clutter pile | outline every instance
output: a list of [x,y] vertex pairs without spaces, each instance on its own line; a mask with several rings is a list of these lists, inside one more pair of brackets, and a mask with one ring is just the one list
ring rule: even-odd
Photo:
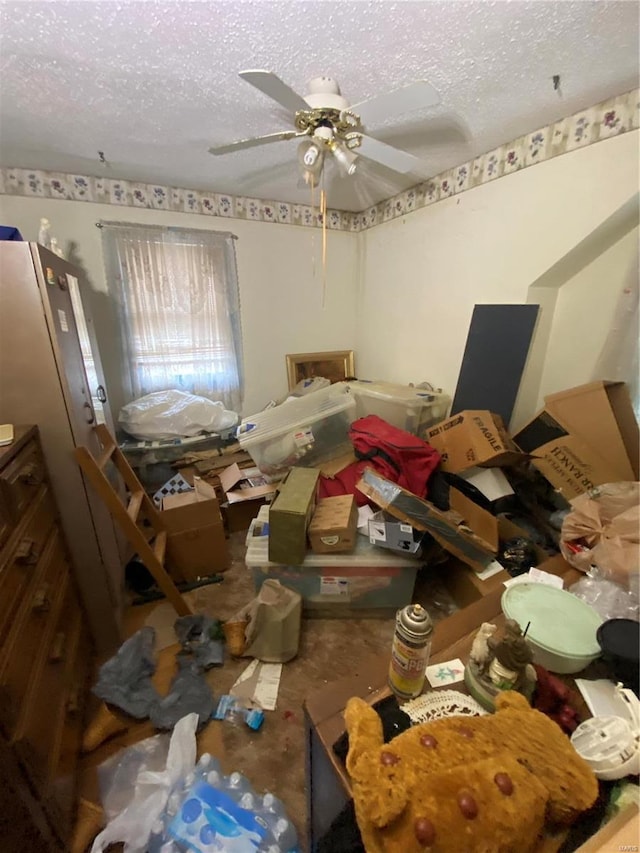
[[[237,426],[237,442],[223,448],[188,452],[172,464],[181,480],[167,483],[159,495],[169,534],[168,553],[180,580],[196,579],[228,566],[227,535],[246,530],[246,565],[254,581],[255,598],[222,624],[207,616],[185,616],[174,625],[181,646],[177,673],[166,697],[160,697],[150,681],[154,668],[152,628],[143,628],[102,668],[93,692],[106,703],[136,718],[148,717],[157,729],[171,729],[190,714],[196,729],[215,719],[236,723],[250,736],[267,722],[286,663],[297,656],[304,617],[391,617],[412,602],[419,572],[438,574],[460,608],[504,584],[512,601],[528,600],[524,589],[544,585],[550,597],[558,591],[592,613],[586,629],[589,661],[600,655],[595,629],[612,618],[638,620],[639,512],[638,427],[623,383],[596,382],[546,397],[544,410],[512,436],[498,414],[465,409],[447,416],[448,397],[434,390],[352,381],[337,383],[311,382]],[[415,727],[381,752],[369,711],[353,700],[346,709],[351,744],[347,764],[353,781],[358,821],[367,851],[383,850],[391,835],[404,851],[462,831],[459,850],[469,841],[468,827],[479,836],[499,826],[505,844],[526,846],[543,828],[550,811],[570,822],[596,798],[594,776],[555,725],[570,733],[580,724],[565,687],[550,672],[574,672],[548,663],[577,657],[566,631],[552,647],[544,644],[534,608],[517,609],[502,632],[483,624],[468,663],[461,664],[456,678],[491,716],[472,719],[478,743],[456,748],[455,765],[439,768],[428,786],[415,787],[416,759],[403,745],[418,742]],[[165,788],[158,820],[149,825],[149,849],[223,849],[209,846],[228,829],[252,842],[246,850],[294,850],[297,840],[280,804],[266,818],[266,804],[237,773],[226,779],[212,759],[206,771],[182,774],[178,798]],[[224,664],[225,656],[254,658],[229,693],[214,698],[203,671]],[[513,720],[521,731],[541,732],[535,758],[554,770],[549,778],[537,770],[524,786],[520,758],[529,756],[532,746],[514,735]],[[487,791],[485,800],[444,803],[443,792],[475,783]],[[584,581],[568,591],[562,590],[565,560],[585,573]],[[447,744],[455,737],[451,720],[422,734]],[[492,795],[484,782],[498,770],[501,781]],[[393,769],[396,744],[402,753],[402,774]],[[224,829],[219,809],[236,822]],[[499,733],[502,753],[489,755]]]

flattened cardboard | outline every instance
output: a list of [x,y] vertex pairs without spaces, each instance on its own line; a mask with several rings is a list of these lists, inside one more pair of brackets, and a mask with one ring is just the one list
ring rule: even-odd
[[517,464],[527,457],[520,451],[507,433],[505,426],[499,415],[483,410],[465,410],[426,430],[423,438],[441,454],[441,470],[451,473],[459,473],[475,466],[486,467],[498,467]]
[[445,512],[439,510],[432,504],[380,476],[373,469],[367,468],[357,485],[358,489],[384,510],[400,520],[420,530],[428,532],[440,545],[477,571],[482,571],[495,558],[498,542],[496,518],[468,499],[454,489],[450,489],[450,498],[460,507],[464,509],[468,517],[464,519],[461,514],[453,509]]
[[344,495],[324,498],[318,501],[316,508],[309,525],[308,536],[311,549],[316,553],[351,552],[355,546],[357,533],[357,521],[358,515],[357,506],[353,495]]
[[318,464],[318,468],[323,476],[330,478],[334,478],[341,471],[349,465],[357,461],[357,458],[353,450],[344,453]]
[[569,501],[599,485],[620,481],[634,481],[638,479],[638,452],[640,437],[628,391],[624,383],[598,381],[545,397],[545,408],[513,437],[517,445],[532,456],[532,462],[557,491]]
[[307,529],[315,509],[317,486],[319,471],[313,468],[292,467],[280,486],[280,490],[270,509],[269,518],[270,529],[269,542],[269,562],[290,565],[298,565],[302,563],[307,552]]
[[185,581],[192,581],[212,573],[225,571],[229,566],[229,558],[220,509],[213,487],[194,476],[194,491],[164,497],[162,518],[167,530],[167,555],[169,564],[175,568]]

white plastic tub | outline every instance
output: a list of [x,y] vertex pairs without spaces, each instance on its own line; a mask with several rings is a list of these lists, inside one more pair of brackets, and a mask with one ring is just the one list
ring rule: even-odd
[[366,537],[358,535],[355,550],[347,554],[316,554],[310,551],[301,565],[293,566],[271,563],[268,559],[268,507],[263,507],[251,526],[247,536],[246,565],[252,574],[256,592],[267,578],[276,579],[285,586],[298,592],[302,597],[304,610],[310,615],[316,614],[335,618],[346,617],[355,610],[373,611],[371,615],[392,616],[396,610],[411,603],[416,576],[420,563],[411,558],[371,545]]
[[237,437],[242,449],[247,451],[264,474],[277,474],[294,465],[303,466],[313,466],[351,448],[348,434],[350,425],[356,417],[356,403],[346,384],[341,383],[288,402],[243,420],[237,431]]
[[372,414],[376,415],[395,426],[421,437],[425,429],[446,417],[450,401],[449,397],[444,394],[415,387],[379,381],[358,380],[347,383],[355,398],[357,418]]

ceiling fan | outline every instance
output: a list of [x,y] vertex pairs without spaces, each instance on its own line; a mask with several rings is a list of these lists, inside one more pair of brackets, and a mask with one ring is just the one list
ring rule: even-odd
[[272,72],[261,70],[240,71],[239,76],[284,107],[292,113],[295,130],[285,130],[210,148],[210,154],[221,155],[274,142],[298,138],[302,140],[298,148],[298,158],[305,182],[318,181],[326,156],[333,157],[343,175],[353,175],[356,170],[359,156],[377,162],[398,173],[423,172],[427,165],[423,161],[409,153],[376,139],[365,132],[365,127],[407,112],[437,105],[440,101],[439,94],[429,82],[421,80],[352,105],[342,96],[337,81],[329,77],[317,77],[310,81],[308,94],[303,98]]

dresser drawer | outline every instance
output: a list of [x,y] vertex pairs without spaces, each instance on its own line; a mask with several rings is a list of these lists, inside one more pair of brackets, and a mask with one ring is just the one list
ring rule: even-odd
[[0,473],[0,489],[6,501],[9,511],[18,522],[21,514],[35,496],[40,486],[46,480],[46,469],[39,445],[34,441],[30,441]]
[[91,645],[88,633],[83,629],[77,632],[78,636],[71,649],[65,679],[68,691],[66,700],[62,709],[63,718],[59,728],[61,733],[57,764],[54,769],[51,781],[44,804],[57,826],[62,830],[62,834],[67,838],[72,827],[77,799],[78,759],[81,750],[84,716],[84,706],[87,693],[91,655]]
[[49,628],[23,704],[23,708],[14,738],[16,751],[32,783],[42,795],[46,793],[55,767],[57,766],[64,718],[64,709],[70,697],[71,668],[76,661],[81,624],[81,613],[71,586],[67,584],[63,601],[54,624]]
[[56,529],[45,546],[42,558],[37,567],[33,583],[29,586],[9,632],[7,640],[0,653],[0,716],[4,730],[11,736],[21,714],[25,711],[25,698],[33,673],[42,654],[43,644],[59,617],[64,594],[69,583],[69,571],[65,562],[65,555],[59,533]]
[[49,493],[45,488],[41,488],[33,505],[28,508],[26,519],[20,523],[19,530],[15,531],[9,544],[3,553],[3,561],[0,565],[0,649],[4,643],[21,603],[37,572],[45,544],[55,520],[55,510]]
[[5,495],[4,490],[0,489],[0,548],[1,550],[9,537],[17,522],[15,515],[11,509],[9,500],[7,495]]

